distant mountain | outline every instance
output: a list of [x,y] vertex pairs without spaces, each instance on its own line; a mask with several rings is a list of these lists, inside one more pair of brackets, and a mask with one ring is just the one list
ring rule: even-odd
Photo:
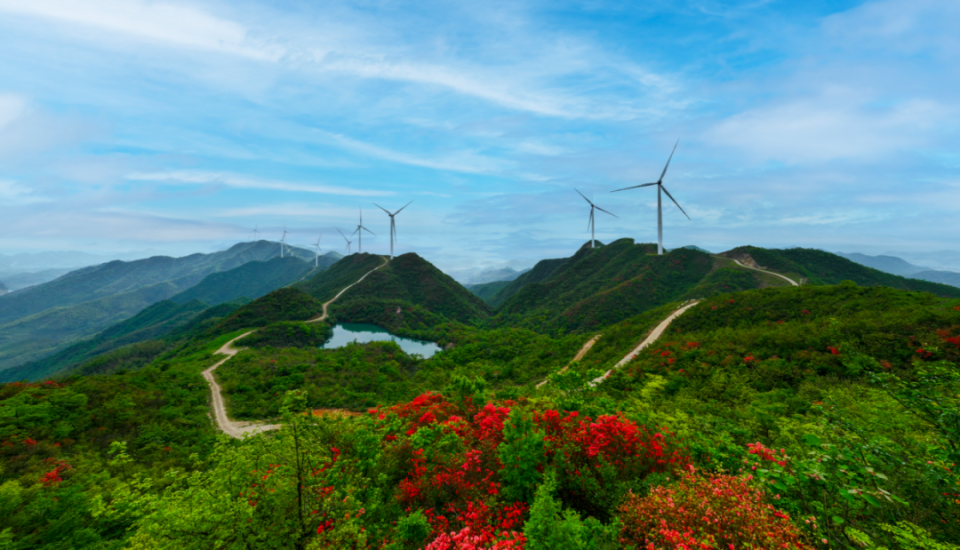
[[917,273],[912,276],[914,278],[941,284],[950,285],[956,287],[960,287],[960,273],[951,271],[943,271],[930,270]]
[[916,265],[926,266],[932,270],[960,272],[960,252],[953,250],[944,250],[929,252],[919,252],[912,250],[906,251],[894,251],[886,252],[885,254],[901,258]]
[[464,286],[469,291],[489,304],[490,304],[496,295],[512,282],[507,280],[476,284],[469,284]]
[[477,268],[456,270],[447,274],[463,285],[474,285],[488,283],[498,281],[511,281],[515,279],[523,273],[527,272],[530,268],[519,270],[509,266],[495,268]]
[[[149,305],[186,293],[178,298],[180,304],[197,298],[211,305],[242,297],[255,298],[278,287],[295,282],[312,268],[298,257],[314,259],[314,254],[302,249],[290,247],[286,258],[279,259],[279,244],[265,241],[252,243],[240,243],[225,251],[212,254],[196,254],[182,258],[157,257],[131,262],[115,261],[74,271],[48,283],[0,296],[0,370],[46,357],[73,341],[90,336],[111,325],[133,316]],[[230,271],[252,262],[257,264],[234,272]],[[219,277],[203,282],[206,276],[220,273]],[[336,256],[332,255],[324,259],[324,264],[334,260]],[[187,290],[199,283],[200,287],[192,292]]]
[[14,270],[8,271],[0,271],[0,278],[7,284],[8,290],[12,292],[36,285],[51,281],[75,269],[72,268],[51,268],[33,272],[23,272]]
[[8,292],[8,288],[1,280],[0,283],[0,295],[3,295],[7,293]]
[[74,251],[46,251],[33,253],[20,253],[9,255],[0,254],[0,272],[36,272],[51,269],[73,269],[100,264],[115,260],[131,261],[157,255],[155,252],[147,251],[106,254],[96,254]]
[[917,273],[927,270],[927,268],[913,265],[898,257],[884,255],[872,256],[859,253],[849,253],[837,252],[836,254],[855,262],[887,273],[908,277],[915,275]]
[[[294,283],[313,272],[315,268],[313,261],[309,264],[294,256],[287,256],[283,258],[275,257],[269,260],[249,262],[231,270],[214,273],[209,275],[196,285],[170,298],[173,302],[182,303],[197,300],[208,305],[215,305],[243,297],[255,299],[284,286]],[[337,261],[339,257],[321,256],[318,271],[324,270]]]

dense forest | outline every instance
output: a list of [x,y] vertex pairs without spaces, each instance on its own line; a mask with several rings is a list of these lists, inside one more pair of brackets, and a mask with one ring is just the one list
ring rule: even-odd
[[[245,304],[223,304],[216,310],[168,301],[91,343],[151,335],[77,364],[54,379],[0,385],[0,549],[55,548],[369,548],[410,549],[777,548],[956,549],[960,534],[960,292],[879,277],[868,268],[801,249],[774,251],[743,247],[719,257],[688,248],[653,257],[648,246],[624,240],[541,265],[496,290],[502,305],[495,310],[413,254],[384,265],[383,257],[355,254],[302,282]],[[218,432],[210,419],[210,390],[199,373],[223,358],[214,354],[226,342],[254,330],[235,344],[244,348],[215,372],[232,419],[277,421],[281,429],[237,440]],[[335,321],[372,322],[400,335],[436,342],[444,350],[425,360],[388,341],[320,350]],[[663,335],[620,368],[614,368],[659,324],[689,300],[700,300],[670,323]],[[733,263],[732,259],[807,281],[798,288]],[[332,304],[329,323],[309,323],[338,292],[370,273]]]

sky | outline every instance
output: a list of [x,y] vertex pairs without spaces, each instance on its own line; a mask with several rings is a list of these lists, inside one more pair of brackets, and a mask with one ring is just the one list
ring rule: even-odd
[[664,197],[664,246],[697,245],[716,252],[747,244],[769,247],[799,246],[868,253],[960,249],[960,93],[960,4],[954,0],[808,1],[526,1],[292,1],[0,0],[0,254],[61,249],[105,254],[140,250],[175,255],[219,250],[254,236],[278,241],[285,226],[292,245],[341,251],[363,212],[365,252],[389,252],[389,219],[376,205],[393,211],[413,201],[397,218],[397,253],[415,251],[445,270],[487,265],[528,266],[543,258],[570,256],[588,237],[589,206],[575,188],[618,217],[596,213],[597,239],[656,242],[656,197],[653,187],[612,193],[616,189],[657,180],[675,142],[680,141],[663,183],[691,219]]

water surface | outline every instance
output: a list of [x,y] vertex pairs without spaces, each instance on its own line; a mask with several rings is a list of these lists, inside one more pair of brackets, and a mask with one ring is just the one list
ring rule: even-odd
[[393,335],[383,328],[373,324],[357,323],[342,323],[334,326],[332,337],[320,349],[333,349],[342,347],[352,342],[365,343],[380,341],[392,341],[397,343],[409,355],[418,354],[428,359],[441,349],[436,343],[411,339]]

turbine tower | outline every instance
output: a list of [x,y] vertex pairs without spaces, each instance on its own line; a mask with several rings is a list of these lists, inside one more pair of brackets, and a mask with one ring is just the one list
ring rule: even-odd
[[258,225],[256,225],[254,230],[253,230],[251,234],[254,238],[255,242],[259,240],[259,237],[260,233],[258,229]]
[[611,191],[615,192],[656,185],[657,187],[657,196],[658,202],[657,206],[658,212],[658,254],[663,255],[663,249],[662,207],[661,191],[666,194],[689,220],[689,217],[679,204],[672,196],[667,189],[663,186],[662,181],[666,173],[673,155],[679,142],[678,139],[664,168],[659,180],[657,182],[647,183]]
[[361,207],[360,212],[360,221],[355,231],[350,235],[359,234],[358,247],[358,252],[362,254],[362,231],[366,231],[374,235],[376,234],[371,231],[362,225],[362,209]]
[[322,233],[318,238],[317,242],[314,245],[316,249],[315,264],[315,268],[317,268],[319,264],[319,253],[320,249],[319,244],[322,237]]
[[589,228],[591,232],[591,249],[595,248],[595,221],[594,210],[599,210],[612,216],[617,218],[617,216],[597,206],[584,196],[579,190],[575,189],[580,196],[584,198],[588,203],[591,207],[588,223]]
[[352,241],[350,241],[338,228],[337,230],[345,240],[347,244],[346,245],[347,254],[350,255],[351,251],[351,247]]
[[281,258],[285,257],[284,256],[284,252],[285,238],[288,233],[288,232],[284,226],[284,228],[282,238],[280,242],[281,250]]
[[393,213],[390,212],[379,205],[375,203],[374,204],[383,210],[390,218],[390,259],[392,260],[394,256],[394,243],[396,235],[395,216],[412,203],[414,201],[410,201],[400,209]]

